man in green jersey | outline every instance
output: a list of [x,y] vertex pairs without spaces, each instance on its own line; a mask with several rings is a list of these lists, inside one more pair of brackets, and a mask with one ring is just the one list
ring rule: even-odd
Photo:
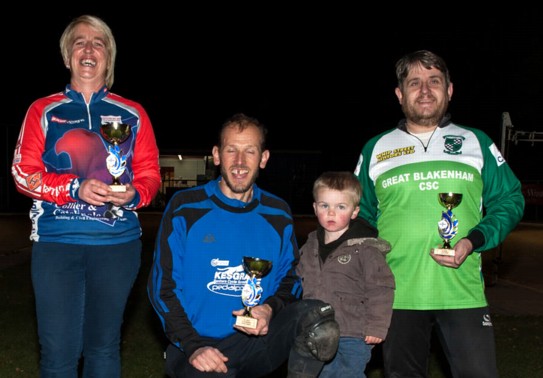
[[[397,126],[370,139],[363,147],[355,172],[364,188],[359,215],[378,228],[379,236],[390,242],[392,247],[386,258],[396,279],[396,287],[391,325],[382,349],[386,377],[426,377],[432,332],[434,326],[455,377],[494,378],[498,376],[496,363],[494,333],[481,273],[482,253],[499,245],[522,218],[524,206],[521,184],[489,137],[483,131],[454,124],[446,110],[454,90],[444,59],[429,51],[424,50],[407,54],[396,63],[398,86],[395,91],[405,117]],[[446,209],[438,199],[441,195],[447,198],[449,193],[459,193],[463,197],[456,207]],[[443,253],[444,241],[450,242],[453,253],[436,254],[439,249]]]

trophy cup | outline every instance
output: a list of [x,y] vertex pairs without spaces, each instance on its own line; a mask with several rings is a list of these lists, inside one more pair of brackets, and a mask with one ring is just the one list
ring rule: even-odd
[[127,155],[123,156],[119,144],[123,143],[130,135],[131,130],[130,125],[118,122],[107,122],[102,124],[100,130],[101,136],[110,144],[108,148],[108,156],[106,159],[106,165],[109,172],[113,178],[110,188],[116,192],[126,192],[126,187],[120,183],[119,178],[124,172],[125,170]]
[[242,316],[238,316],[236,320],[236,325],[248,328],[256,328],[257,320],[251,316],[251,309],[259,303],[263,290],[260,285],[260,279],[270,271],[272,267],[272,262],[258,258],[245,256],[243,259],[243,266],[245,270],[249,275],[247,282],[243,287],[241,296],[243,304],[245,305],[245,314]]
[[458,206],[462,200],[462,194],[448,192],[450,193],[439,193],[438,198],[441,205],[447,209],[447,211],[443,211],[441,220],[438,223],[438,230],[440,235],[444,242],[443,247],[441,248],[435,248],[432,252],[437,255],[455,256],[455,251],[451,247],[450,240],[456,236],[458,227],[458,221],[452,211],[452,209]]

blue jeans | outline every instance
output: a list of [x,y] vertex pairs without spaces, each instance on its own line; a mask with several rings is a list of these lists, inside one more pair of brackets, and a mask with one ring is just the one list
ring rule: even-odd
[[121,326],[127,300],[138,273],[141,261],[141,240],[136,240],[125,244],[98,246],[35,242],[32,249],[31,270],[35,297],[39,340],[41,350],[40,378],[74,378],[78,376],[79,359],[84,356],[83,377],[108,378],[121,377],[120,354]]
[[318,378],[339,377],[346,378],[365,377],[365,371],[367,363],[370,362],[373,345],[366,344],[364,340],[360,338],[346,337],[340,337],[338,350],[333,360],[325,364]]

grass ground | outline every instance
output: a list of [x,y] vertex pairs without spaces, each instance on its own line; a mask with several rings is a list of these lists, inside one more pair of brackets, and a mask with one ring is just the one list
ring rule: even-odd
[[[0,270],[0,377],[5,378],[20,377],[38,377],[38,365],[39,353],[36,332],[33,294],[31,285],[29,264],[25,263]],[[164,378],[162,353],[166,342],[158,320],[147,298],[145,285],[152,257],[152,245],[156,230],[143,223],[145,231],[143,240],[144,250],[142,258],[142,267],[126,309],[123,331],[122,354],[123,378]],[[543,361],[540,354],[543,349],[543,316],[494,316],[493,321],[495,328],[499,371],[501,378],[536,377],[543,377]],[[430,377],[435,378],[449,377],[447,365],[443,360],[437,345],[433,351],[430,367]],[[369,378],[383,378],[382,363],[379,348],[375,348],[374,356],[366,372]],[[282,377],[286,376],[282,368],[274,377]]]

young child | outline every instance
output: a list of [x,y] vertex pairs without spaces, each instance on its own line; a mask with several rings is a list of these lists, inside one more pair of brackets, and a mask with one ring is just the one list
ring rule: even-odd
[[390,249],[389,243],[377,237],[377,231],[364,220],[358,217],[360,199],[362,194],[362,189],[358,180],[352,172],[324,172],[315,182],[313,187],[314,209],[319,224],[316,230],[310,233],[306,242],[300,249],[300,260],[296,270],[303,280],[303,298],[320,299],[334,306],[336,319],[340,327],[340,340],[338,350],[333,360],[324,365],[319,377],[345,377],[364,376],[366,366],[370,359],[373,346],[382,342],[386,337],[391,317],[395,284],[393,275],[385,260],[385,255]]

